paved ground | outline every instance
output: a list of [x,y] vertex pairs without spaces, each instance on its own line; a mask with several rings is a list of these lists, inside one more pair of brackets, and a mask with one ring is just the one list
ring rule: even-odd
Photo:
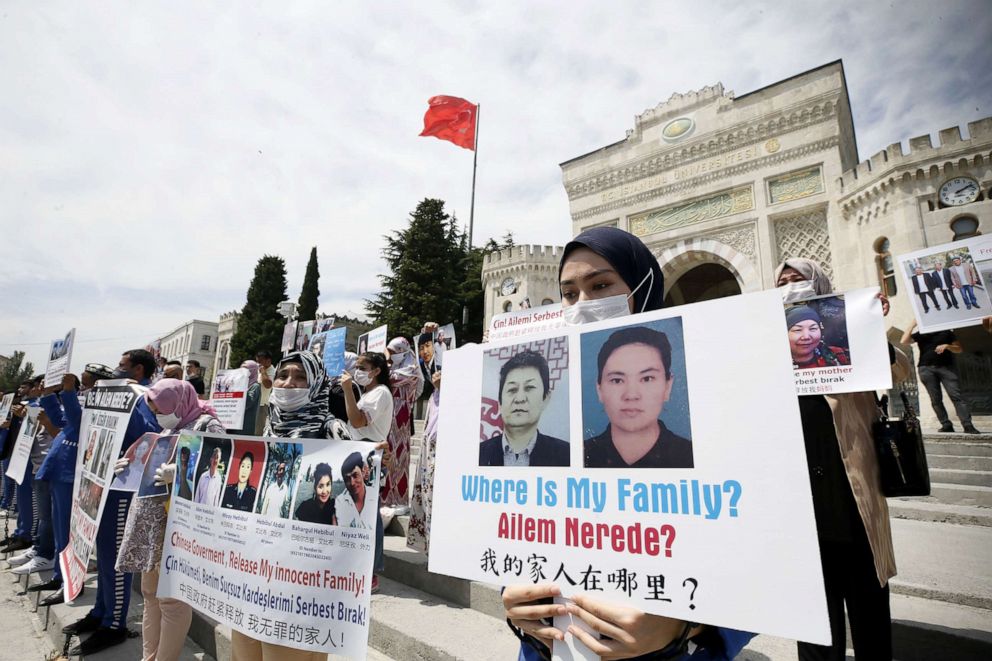
[[24,661],[47,661],[55,656],[55,650],[50,640],[42,629],[42,623],[36,615],[31,612],[25,597],[17,596],[22,584],[14,583],[12,576],[4,572],[0,577],[0,620],[3,624],[2,648],[0,648],[0,659]]

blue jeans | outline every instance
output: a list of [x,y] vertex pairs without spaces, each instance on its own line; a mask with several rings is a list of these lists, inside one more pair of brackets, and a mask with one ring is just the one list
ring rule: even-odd
[[33,542],[37,555],[45,559],[53,559],[55,553],[52,523],[52,505],[50,485],[46,480],[36,479],[33,483],[38,524]]
[[974,307],[979,307],[974,292],[974,287],[971,285],[961,285],[962,297],[967,309]]

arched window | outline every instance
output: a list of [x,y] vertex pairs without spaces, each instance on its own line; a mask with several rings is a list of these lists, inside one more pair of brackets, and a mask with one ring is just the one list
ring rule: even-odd
[[953,219],[950,224],[950,227],[953,232],[953,240],[957,240],[974,237],[982,233],[978,230],[979,222],[973,215],[962,215]]
[[510,312],[512,309],[512,305],[513,307],[512,301],[508,300],[506,300],[502,306],[503,312]]
[[542,306],[547,305],[553,304],[554,302],[552,299],[548,298],[544,298],[541,303]]
[[876,255],[875,259],[878,278],[882,293],[887,297],[894,297],[897,293],[897,287],[894,266],[894,261],[890,252],[890,243],[887,237],[881,236],[874,242],[873,248]]

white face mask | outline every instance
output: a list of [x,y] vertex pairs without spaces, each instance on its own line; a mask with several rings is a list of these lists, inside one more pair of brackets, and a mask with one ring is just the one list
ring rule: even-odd
[[816,295],[815,287],[813,282],[809,280],[794,282],[790,282],[779,287],[784,303],[790,303],[810,298]]
[[356,369],[354,375],[354,379],[356,383],[360,386],[364,387],[370,384],[372,379],[368,372],[364,370]]
[[578,301],[567,307],[563,307],[563,316],[567,325],[578,325],[626,316],[630,314],[629,300],[645,282],[649,282],[648,289],[644,304],[640,313],[644,311],[653,286],[653,271],[649,270],[647,274],[629,295],[620,295],[599,299],[584,301]]
[[179,416],[174,413],[169,414],[156,414],[156,419],[158,423],[163,430],[171,430],[176,428],[180,421]]
[[269,401],[272,405],[281,410],[288,412],[295,411],[299,409],[309,402],[309,390],[306,388],[282,388],[274,387],[271,392]]

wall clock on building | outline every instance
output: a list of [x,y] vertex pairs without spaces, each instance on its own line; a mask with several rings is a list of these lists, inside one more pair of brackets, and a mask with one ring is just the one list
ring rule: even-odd
[[979,192],[979,185],[977,181],[969,177],[958,177],[944,183],[939,190],[939,198],[942,203],[948,206],[958,206],[972,202],[977,199]]
[[517,287],[516,283],[512,277],[507,277],[501,282],[500,287],[500,293],[504,296],[508,296],[516,292]]

